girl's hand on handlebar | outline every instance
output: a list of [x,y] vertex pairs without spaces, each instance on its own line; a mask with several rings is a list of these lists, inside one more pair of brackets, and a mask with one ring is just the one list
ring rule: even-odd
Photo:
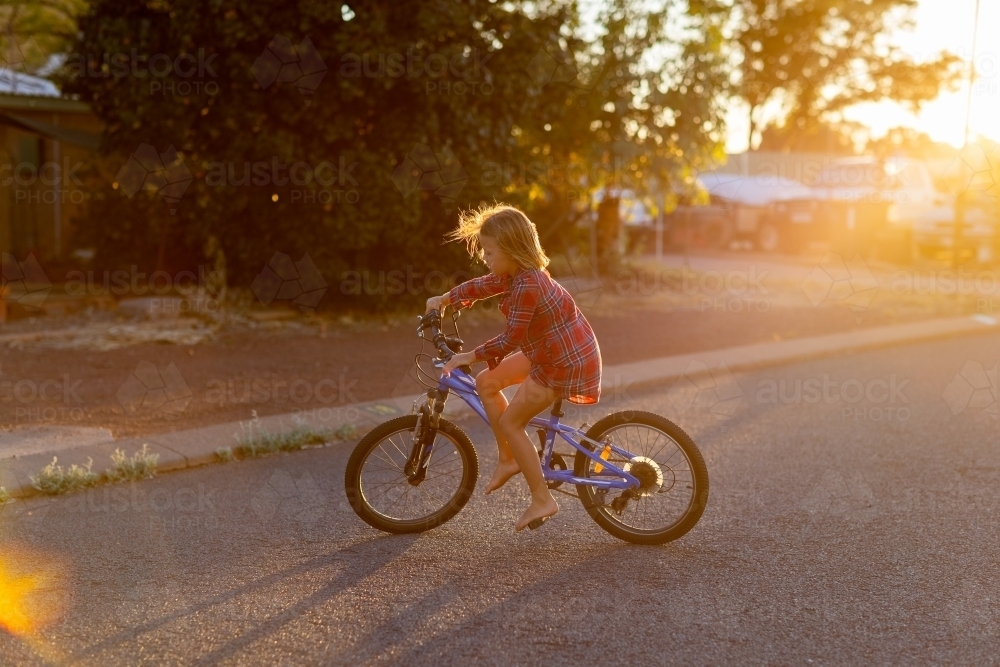
[[433,310],[437,310],[443,314],[443,310],[448,305],[446,301],[446,294],[441,296],[434,296],[427,299],[426,304],[425,314]]
[[449,375],[456,367],[464,365],[470,365],[476,361],[474,352],[466,352],[453,355],[446,363],[442,370],[443,375]]

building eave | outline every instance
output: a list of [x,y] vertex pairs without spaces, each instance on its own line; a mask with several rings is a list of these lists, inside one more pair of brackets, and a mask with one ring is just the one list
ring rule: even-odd
[[0,109],[28,111],[41,111],[75,113],[92,113],[89,105],[78,100],[51,97],[8,94],[0,93]]

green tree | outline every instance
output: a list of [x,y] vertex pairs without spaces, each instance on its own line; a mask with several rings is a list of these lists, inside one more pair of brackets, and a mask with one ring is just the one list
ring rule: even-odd
[[958,151],[955,147],[943,142],[937,142],[927,134],[911,127],[900,126],[891,129],[883,136],[878,139],[872,139],[868,141],[865,148],[866,152],[881,156],[904,155],[924,159],[950,160],[954,159]]
[[809,152],[842,155],[850,155],[856,153],[859,147],[866,145],[869,139],[867,128],[856,122],[831,122],[821,121],[802,129],[788,124],[780,125],[770,125],[763,129],[758,150],[781,152]]
[[[671,0],[673,14],[689,21],[671,59],[650,65],[644,59],[671,39],[656,12],[634,13],[639,3],[614,2],[603,19],[607,34],[595,43],[582,38],[575,2],[509,4],[475,0],[408,1],[389,4],[361,0],[342,5],[264,0],[230,2],[96,0],[80,22],[80,36],[63,73],[64,89],[90,103],[106,124],[103,164],[97,169],[88,213],[78,223],[103,264],[152,263],[164,268],[203,261],[206,246],[223,255],[231,285],[247,286],[276,251],[297,257],[308,251],[331,287],[327,302],[386,306],[400,295],[380,281],[391,270],[421,274],[447,267],[466,269],[469,262],[457,245],[441,243],[459,208],[495,200],[511,200],[537,212],[543,231],[556,227],[610,178],[588,176],[605,164],[617,169],[620,155],[650,169],[629,168],[637,183],[647,183],[649,174],[682,172],[720,149],[721,129],[715,94],[720,40],[717,15],[712,35],[700,35],[697,16]],[[159,192],[135,193],[136,183],[119,182],[120,169],[145,143],[190,177],[168,204]],[[333,164],[337,194],[332,201],[315,179],[302,185],[279,182],[274,166],[300,163],[311,169]],[[162,76],[142,76],[155,57],[161,62],[208,62],[203,73],[187,78],[177,65]],[[569,53],[576,71],[538,76],[539,53],[559,60]],[[558,180],[552,171],[582,164],[587,177]],[[502,170],[528,171],[542,163],[542,176],[530,182]],[[117,56],[138,53],[141,65],[123,70]],[[258,165],[266,176],[264,185],[244,182]],[[291,60],[299,56],[298,68],[274,69],[275,60]],[[142,184],[163,185],[155,177]]]
[[925,62],[917,62],[896,47],[885,44],[877,38],[908,25],[908,11],[917,5],[917,0],[718,0],[718,5],[732,11],[732,55],[737,65],[733,76],[735,96],[748,106],[749,144],[753,150],[757,136],[768,123],[760,115],[767,104],[777,102],[783,110],[779,123],[808,137],[808,131],[823,121],[839,121],[843,110],[858,103],[891,99],[917,109],[960,78],[960,59],[947,52]]
[[3,66],[33,73],[48,62],[50,55],[65,53],[75,39],[77,30],[77,18],[86,10],[86,0],[0,0],[0,62]]
[[[514,120],[533,113],[538,102],[523,93],[527,58],[564,23],[558,7],[532,15],[484,1],[401,2],[394,5],[361,1],[342,6],[280,0],[226,3],[182,2],[164,3],[105,0],[96,2],[81,20],[81,35],[64,75],[65,89],[90,103],[105,123],[106,187],[96,180],[89,214],[79,222],[104,263],[150,262],[152,256],[165,256],[167,265],[199,261],[205,243],[216,238],[233,284],[247,286],[276,251],[297,257],[308,252],[332,287],[328,299],[361,306],[361,301],[386,303],[400,295],[376,286],[370,294],[342,293],[338,286],[347,273],[426,272],[448,266],[467,267],[459,247],[441,244],[444,233],[454,225],[456,209],[490,199],[496,192],[484,186],[475,171],[481,156],[501,155],[516,142],[511,133]],[[192,177],[181,197],[168,208],[157,194],[127,198],[111,187],[115,165],[122,165],[144,143],[163,153],[171,145]],[[148,60],[162,54],[210,61],[200,82],[171,73],[160,80],[116,69],[115,55],[135,53]],[[299,57],[318,55],[320,64],[303,61],[300,68],[319,67],[323,73],[300,86],[256,65],[269,49],[285,57],[275,35],[287,37]],[[449,182],[438,188],[433,179],[410,183],[406,165],[428,166],[422,157],[451,163],[442,173]],[[315,172],[323,167],[335,182],[326,188],[315,178],[300,187],[288,181],[288,167],[299,162]],[[260,166],[263,184],[243,182]],[[185,84],[203,83],[200,92]]]
[[564,243],[581,217],[592,214],[592,197],[599,189],[604,197],[596,213],[601,272],[612,272],[617,262],[616,243],[621,224],[618,214],[620,194],[627,189],[639,196],[666,191],[681,191],[693,182],[692,172],[722,158],[723,125],[721,115],[727,72],[722,55],[721,25],[725,16],[701,3],[669,0],[656,5],[630,0],[613,0],[604,6],[596,22],[601,28],[586,40],[578,22],[566,26],[558,42],[546,45],[529,64],[535,86],[529,91],[547,100],[540,113],[526,118],[517,130],[522,150],[528,150],[533,168],[520,170],[507,183],[507,192],[529,197],[549,224],[542,234],[563,233]]

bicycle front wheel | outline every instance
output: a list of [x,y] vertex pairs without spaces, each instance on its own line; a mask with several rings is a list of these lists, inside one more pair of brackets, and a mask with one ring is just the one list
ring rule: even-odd
[[455,516],[464,506],[472,495],[478,476],[478,459],[472,442],[458,426],[441,418],[424,480],[412,485],[403,470],[413,447],[413,438],[418,415],[407,415],[386,422],[375,428],[361,440],[350,457],[345,474],[345,489],[348,501],[360,518],[373,527],[391,533],[419,533],[438,526]]
[[[609,443],[632,454],[628,459],[612,452],[608,462],[640,479],[639,489],[603,491],[586,484],[577,485],[577,490],[587,512],[603,529],[620,539],[639,544],[661,544],[677,539],[687,533],[700,519],[708,500],[709,485],[707,468],[700,452],[692,440],[679,426],[659,415],[640,411],[627,411],[612,414],[597,422],[587,433],[588,438]],[[576,477],[593,478],[598,476],[597,463],[581,452],[577,452],[574,469]]]

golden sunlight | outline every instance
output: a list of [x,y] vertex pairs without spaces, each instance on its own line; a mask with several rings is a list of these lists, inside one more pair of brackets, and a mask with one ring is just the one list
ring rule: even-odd
[[[980,136],[996,141],[1000,139],[1000,74],[1000,56],[995,39],[996,28],[1000,23],[1000,3],[993,0],[980,0],[978,23],[978,42],[974,59],[976,73],[970,94],[970,85],[966,74],[955,90],[945,91],[915,112],[894,101],[869,102],[844,110],[844,120],[859,123],[867,128],[872,138],[879,138],[895,127],[908,127],[927,134],[936,141],[948,143],[957,148],[963,145],[966,108],[970,109],[970,141],[974,142]],[[884,37],[885,42],[899,48],[916,62],[928,61],[941,51],[947,51],[961,58],[966,69],[973,58],[972,50],[976,0],[919,0],[912,14],[913,29],[897,31]],[[732,153],[746,150],[748,125],[745,108],[735,104],[727,114],[727,150]],[[764,112],[765,117],[779,115],[778,104],[773,103]]]
[[34,550],[4,545],[3,552],[0,556],[0,626],[15,636],[24,637],[33,635],[61,616],[65,601],[62,570],[57,561]]

